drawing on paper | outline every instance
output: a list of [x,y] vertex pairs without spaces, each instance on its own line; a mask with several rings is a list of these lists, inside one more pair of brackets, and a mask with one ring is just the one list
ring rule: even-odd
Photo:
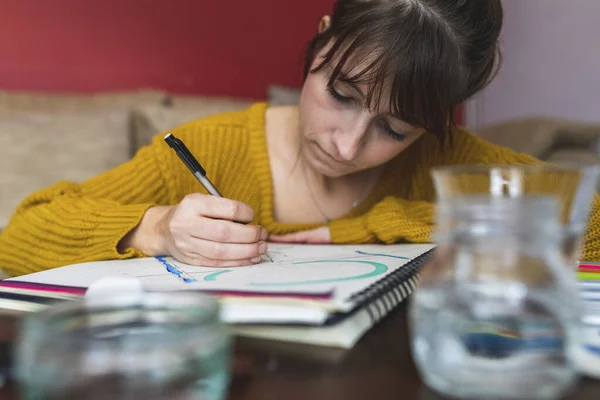
[[387,275],[401,268],[410,261],[435,247],[429,244],[383,245],[286,245],[270,244],[269,250],[275,262],[265,262],[255,265],[232,268],[198,267],[178,262],[171,257],[154,257],[101,261],[77,264],[40,272],[21,278],[21,281],[82,287],[87,287],[97,280],[107,276],[120,277],[133,277],[139,279],[145,289],[164,291],[185,289],[198,290],[234,290],[267,293],[335,293],[335,297],[344,298],[360,288],[373,284]]
[[[388,260],[406,261],[412,259],[405,255],[372,251],[359,250],[351,247],[278,245],[270,247],[269,253],[273,259],[273,263],[262,263],[258,265],[223,269],[209,269],[187,266],[172,259],[168,261],[180,271],[186,271],[187,276],[198,282],[226,284],[238,284],[248,287],[272,287],[299,286],[331,284],[374,278],[387,273],[390,268]],[[372,250],[382,250],[378,247]]]
[[[388,267],[384,264],[378,262],[354,260],[317,260],[308,262],[292,263],[292,265],[309,264],[334,263],[338,264],[353,263],[363,264],[374,268],[370,271],[354,271],[347,275],[341,275],[336,277],[319,279],[291,280],[289,281],[267,282],[248,282],[249,286],[275,286],[306,285],[332,283],[363,279],[378,276],[388,271]],[[216,281],[219,276],[228,273],[235,273],[236,270],[231,269],[221,271],[212,273],[204,276],[204,281]]]

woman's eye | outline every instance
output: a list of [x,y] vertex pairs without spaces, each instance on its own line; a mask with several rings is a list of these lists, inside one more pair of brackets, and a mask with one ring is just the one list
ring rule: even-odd
[[333,85],[327,85],[327,90],[332,97],[336,100],[342,103],[349,103],[353,101],[354,100],[350,97],[344,96],[334,89]]
[[398,132],[393,129],[388,122],[382,119],[380,122],[381,127],[388,136],[397,141],[403,141],[406,139],[406,135],[403,133]]

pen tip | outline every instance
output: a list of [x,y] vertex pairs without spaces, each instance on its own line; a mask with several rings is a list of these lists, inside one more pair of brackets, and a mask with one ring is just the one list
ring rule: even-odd
[[164,138],[165,140],[169,137],[173,135],[171,133],[167,133]]

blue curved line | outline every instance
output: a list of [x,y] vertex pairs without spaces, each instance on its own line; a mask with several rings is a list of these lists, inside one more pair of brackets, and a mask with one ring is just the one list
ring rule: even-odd
[[588,352],[592,353],[597,356],[600,355],[600,347],[591,345],[583,345],[583,346]]
[[250,283],[251,286],[278,286],[301,285],[306,285],[330,283],[348,281],[356,280],[373,277],[385,273],[388,269],[386,265],[378,262],[355,260],[317,260],[319,261],[296,262],[292,263],[295,265],[302,264],[325,263],[339,263],[343,262],[367,264],[375,267],[373,271],[364,274],[346,277],[338,278],[317,279],[315,280],[299,281],[266,283],[254,282]]
[[156,259],[165,267],[167,271],[181,280],[186,283],[196,282],[196,279],[190,276],[184,271],[167,261],[165,257],[157,256]]
[[362,255],[379,256],[395,258],[399,259],[410,260],[410,258],[408,257],[391,255],[387,254],[374,253],[370,253],[358,250],[355,250],[355,252]]
[[224,271],[220,271],[212,273],[211,273],[205,276],[203,280],[206,281],[216,281],[216,278],[221,275],[225,273],[231,272],[234,270],[222,270]]

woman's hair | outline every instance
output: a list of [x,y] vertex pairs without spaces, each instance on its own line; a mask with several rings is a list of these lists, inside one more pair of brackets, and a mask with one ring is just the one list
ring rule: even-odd
[[[304,77],[325,67],[331,68],[330,86],[337,80],[368,84],[367,105],[370,109],[375,109],[390,84],[390,98],[391,112],[400,119],[412,125],[423,128],[438,137],[442,143],[455,127],[454,112],[456,107],[488,84],[493,78],[500,61],[500,51],[498,42],[503,20],[502,0],[336,0],[329,28],[316,35],[309,44],[305,58]],[[317,55],[330,41],[332,45],[315,68],[310,69]],[[365,67],[358,71],[350,71],[360,60],[367,60]]]

